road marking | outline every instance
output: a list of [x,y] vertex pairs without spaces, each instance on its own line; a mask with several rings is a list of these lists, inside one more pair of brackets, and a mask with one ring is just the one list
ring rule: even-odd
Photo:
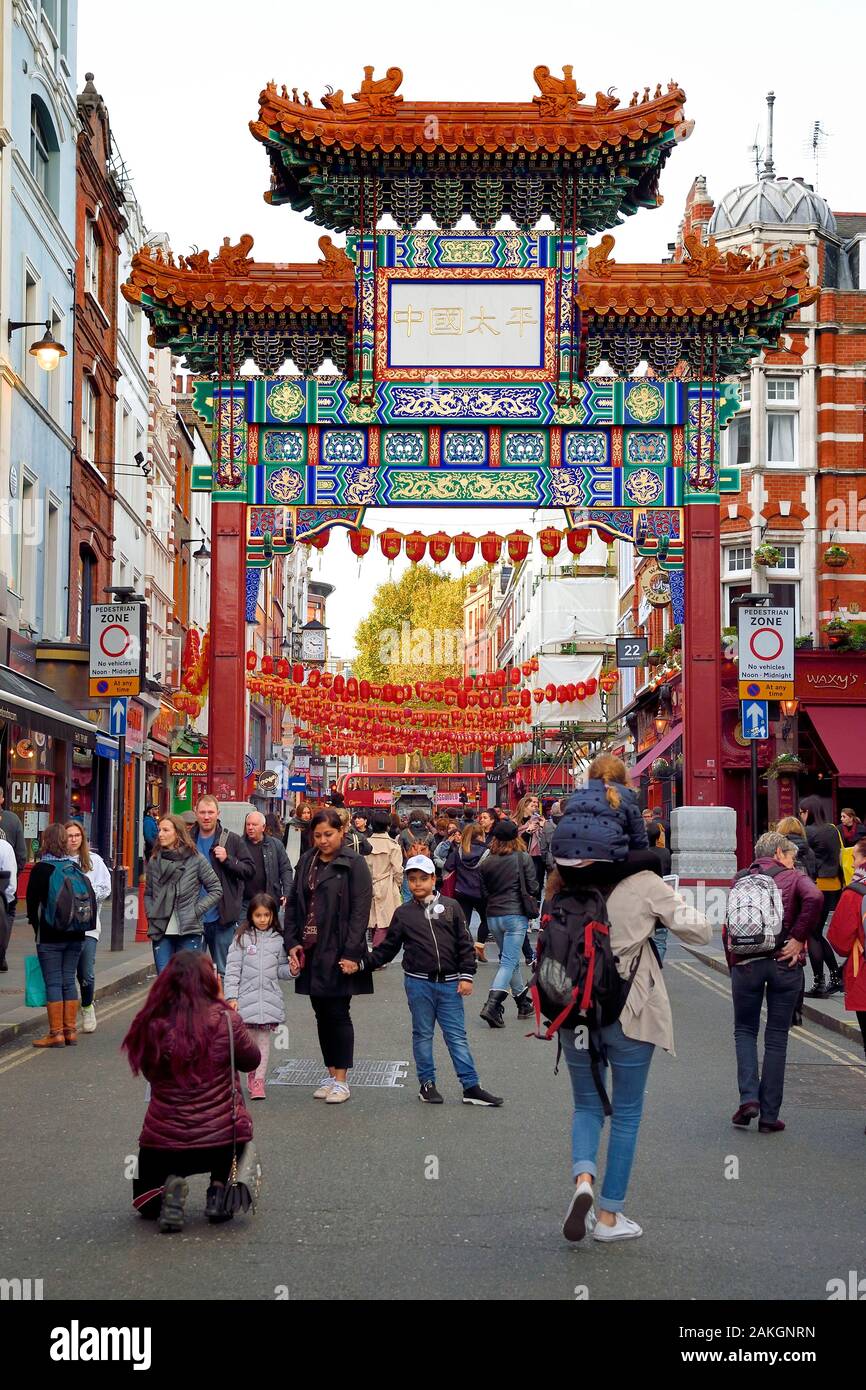
[[[33,1060],[40,1056],[43,1051],[51,1051],[51,1049],[37,1049],[31,1044],[7,1055],[0,1064],[0,1074],[9,1071],[29,1060]],[[133,1007],[146,997],[149,990],[149,985],[123,1001],[100,1010],[99,1019],[100,1024]]]
[[[829,1057],[835,1062],[854,1063],[862,1067],[863,1058],[840,1045],[818,1036],[801,1025],[790,1030],[791,1036]],[[670,965],[730,1002],[730,991],[722,986],[714,979],[707,978],[700,969],[685,962],[671,961]]]

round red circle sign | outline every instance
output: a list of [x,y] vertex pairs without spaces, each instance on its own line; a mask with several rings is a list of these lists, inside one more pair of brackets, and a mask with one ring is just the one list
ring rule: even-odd
[[114,659],[124,656],[131,643],[131,638],[129,630],[119,623],[113,623],[107,625],[101,633],[99,639],[99,645],[106,657]]
[[784,647],[784,640],[780,632],[774,628],[759,628],[752,635],[749,642],[749,647],[756,659],[763,661],[772,661],[777,659],[781,654]]

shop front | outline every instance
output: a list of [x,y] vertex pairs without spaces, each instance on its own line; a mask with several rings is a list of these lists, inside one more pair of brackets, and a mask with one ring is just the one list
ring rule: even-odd
[[828,812],[837,821],[841,809],[851,806],[862,820],[866,811],[866,653],[803,652],[796,653],[794,693],[799,702],[797,752],[801,766],[797,780],[798,796],[817,794],[825,800]]
[[172,782],[172,800],[171,809],[173,814],[181,815],[193,811],[198,798],[207,791],[207,778],[208,760],[206,756],[195,756],[173,755],[168,763]]

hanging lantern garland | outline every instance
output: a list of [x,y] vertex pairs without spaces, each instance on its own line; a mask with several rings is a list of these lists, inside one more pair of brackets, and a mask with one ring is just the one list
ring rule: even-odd
[[[392,527],[378,534],[381,553],[391,563],[404,551],[411,563],[418,564],[427,552],[434,564],[440,564],[447,560],[452,550],[459,564],[464,567],[471,563],[478,548],[485,564],[494,565],[499,562],[505,543],[509,561],[515,565],[522,563],[529,555],[534,538],[520,529],[502,536],[490,530],[478,538],[465,531],[452,538],[441,530],[428,537],[417,530],[405,535]],[[578,558],[585,551],[591,537],[591,528],[559,528],[548,526],[540,530],[537,537],[542,554],[551,562],[559,554],[564,541],[571,555]],[[368,527],[349,530],[349,543],[353,553],[360,559],[368,553],[374,533]],[[327,544],[330,532],[325,530],[318,536],[307,538],[303,543],[322,549]]]

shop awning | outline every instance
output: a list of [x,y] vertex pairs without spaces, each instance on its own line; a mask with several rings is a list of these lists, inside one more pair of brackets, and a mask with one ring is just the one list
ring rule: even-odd
[[629,769],[629,775],[632,781],[637,781],[645,771],[648,771],[653,761],[664,754],[682,734],[682,722],[675,725],[646,752],[642,756],[636,764]]
[[864,711],[862,706],[823,705],[807,705],[804,708],[837,771],[840,782],[850,787],[866,787],[866,744],[864,740]]
[[0,719],[18,723],[28,728],[72,743],[79,748],[95,749],[98,730],[68,705],[49,687],[25,676],[4,665],[0,665]]

